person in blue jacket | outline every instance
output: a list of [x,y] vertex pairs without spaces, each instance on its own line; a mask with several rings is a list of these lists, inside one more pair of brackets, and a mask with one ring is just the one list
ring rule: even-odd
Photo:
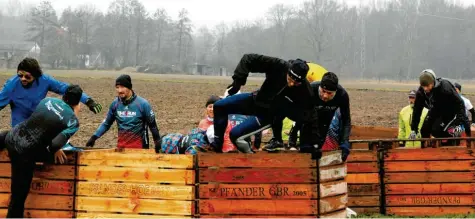
[[[17,75],[10,78],[6,81],[0,93],[0,110],[4,108],[9,104],[11,108],[11,126],[13,127],[29,118],[32,114],[38,105],[47,95],[48,90],[60,95],[64,95],[69,85],[68,83],[62,82],[49,75],[44,74],[37,60],[36,59],[27,57],[20,62],[17,68]],[[80,101],[89,107],[89,109],[96,114],[102,111],[102,106],[94,101],[91,97],[84,93],[83,92]]]
[[135,93],[132,89],[132,81],[130,75],[121,75],[116,80],[116,89],[118,96],[111,104],[106,118],[99,127],[96,132],[96,133],[91,136],[86,145],[88,147],[94,147],[95,141],[107,132],[115,121],[117,121],[118,129],[118,148],[124,148],[149,149],[149,143],[148,128],[151,131],[154,142],[155,148],[161,148],[161,139],[153,110],[151,106],[147,100],[135,94]]

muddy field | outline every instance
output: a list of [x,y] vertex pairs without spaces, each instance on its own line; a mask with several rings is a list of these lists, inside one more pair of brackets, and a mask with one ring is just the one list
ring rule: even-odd
[[[137,94],[147,99],[152,105],[156,115],[161,134],[176,132],[185,132],[197,126],[198,122],[204,117],[205,101],[211,95],[222,95],[227,85],[231,82],[230,78],[174,76],[131,74],[134,89]],[[413,85],[402,84],[398,85],[387,85],[370,82],[366,83],[344,82],[343,85],[347,84],[350,88],[348,91],[350,96],[352,123],[355,125],[397,127],[397,115],[401,108],[407,105],[407,97],[405,92],[397,91],[376,91],[360,90],[373,88],[382,89],[405,90]],[[84,146],[87,140],[95,131],[105,117],[110,104],[115,96],[114,82],[115,78],[120,72],[107,74],[94,72],[74,72],[74,74],[64,74],[60,72],[52,72],[56,78],[64,81],[81,85],[84,91],[104,106],[104,111],[97,115],[89,111],[86,106],[82,105],[80,119],[81,127],[79,133],[75,135],[71,141],[75,145]],[[114,124],[110,130],[96,143],[96,147],[109,147],[115,145],[118,127]],[[10,110],[7,106],[0,114],[0,122],[2,131],[10,127]],[[259,79],[253,79],[244,87],[244,91],[250,91],[258,88]],[[5,74],[1,74],[0,81],[2,85],[9,76]],[[468,98],[475,102],[475,96],[467,95]]]

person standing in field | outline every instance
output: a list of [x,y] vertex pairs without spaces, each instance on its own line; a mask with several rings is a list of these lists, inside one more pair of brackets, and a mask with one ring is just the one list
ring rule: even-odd
[[475,110],[470,100],[462,95],[461,93],[462,87],[460,84],[456,83],[454,83],[454,85],[456,89],[457,92],[460,96],[464,102],[467,118],[470,112],[471,115],[471,127],[475,127]]
[[[11,127],[13,127],[29,118],[40,102],[43,99],[47,96],[48,90],[60,95],[64,95],[69,85],[68,83],[62,82],[49,75],[44,74],[37,60],[33,58],[24,58],[19,64],[17,68],[17,75],[7,79],[0,93],[0,110],[4,108],[9,104],[11,108]],[[97,103],[90,97],[86,93],[82,93],[80,101],[86,105],[95,114],[102,112],[102,105]]]
[[[416,97],[416,90],[411,90],[408,95],[409,103],[409,105],[408,105],[401,110],[398,116],[399,125],[398,132],[398,139],[403,140],[404,140],[408,139],[410,135],[411,125],[413,113],[414,105]],[[399,144],[400,146],[408,148],[420,148],[421,146],[421,142],[419,141],[401,141]],[[428,108],[424,108],[422,112],[421,119],[421,121],[424,121],[426,117],[428,112]],[[418,128],[420,132],[423,123],[421,122],[420,121]]]
[[427,69],[420,72],[420,86],[416,93],[416,97],[411,125],[411,130],[409,139],[416,139],[419,128],[418,128],[424,106],[430,110],[420,130],[421,138],[428,138],[432,136],[437,138],[452,137],[461,137],[464,130],[468,138],[471,136],[470,123],[466,114],[464,102],[456,90],[454,84],[447,80],[442,78],[437,78],[433,70]]
[[24,206],[30,189],[36,161],[44,162],[49,155],[54,155],[54,159],[56,163],[64,163],[68,160],[61,147],[79,130],[79,122],[77,118],[80,110],[79,102],[82,97],[82,89],[76,85],[72,85],[65,89],[62,99],[48,97],[39,102],[37,107],[27,119],[15,126],[9,131],[1,133],[1,145],[6,146],[11,162],[11,196],[8,208],[7,218],[24,218]]
[[[253,153],[245,139],[268,128],[276,115],[287,117],[295,121],[308,120],[312,113],[311,101],[313,93],[312,93],[308,82],[305,78],[309,69],[308,65],[301,59],[286,61],[282,59],[258,54],[245,54],[241,59],[234,72],[233,78],[233,82],[228,88],[229,97],[216,102],[214,105],[214,140],[211,144],[218,154],[222,152],[225,131],[228,121],[228,115],[233,114],[248,115],[252,116],[232,129],[230,133],[230,139],[240,152]],[[246,83],[249,72],[261,73],[265,73],[266,77],[262,85],[259,90],[249,93],[236,94]]]
[[86,145],[88,147],[93,147],[97,139],[98,139],[107,132],[115,121],[117,121],[118,131],[118,139],[117,148],[138,148],[149,149],[149,143],[148,128],[151,131],[154,142],[154,146],[160,148],[160,136],[153,109],[147,100],[137,95],[132,89],[132,81],[130,75],[120,75],[116,80],[115,84],[116,88],[117,96],[111,104],[108,113],[106,117],[97,130],[96,133],[91,136]]

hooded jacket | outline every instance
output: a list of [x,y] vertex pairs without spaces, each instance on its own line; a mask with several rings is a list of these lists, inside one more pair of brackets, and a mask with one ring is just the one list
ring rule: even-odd
[[429,110],[428,116],[433,118],[433,119],[441,117],[444,122],[449,122],[456,118],[457,122],[461,122],[464,127],[467,136],[471,136],[470,123],[466,114],[464,103],[460,95],[456,92],[455,87],[449,80],[441,78],[436,78],[434,86],[430,93],[426,94],[422,86],[418,89],[414,106],[414,109],[411,126],[411,130],[417,133],[419,132],[418,125],[420,121],[422,112],[424,107],[428,108]]
[[[413,108],[410,104],[401,110],[398,117],[399,124],[398,133],[398,139],[405,140],[409,139],[410,134],[411,130],[411,125],[413,114]],[[410,148],[420,148],[421,146],[421,142],[419,141],[411,142],[413,141],[408,141],[405,143],[405,147]],[[428,111],[425,107],[422,112],[421,119],[421,121],[424,121],[427,115]],[[422,126],[423,122],[420,122],[418,126],[418,132],[419,132]]]

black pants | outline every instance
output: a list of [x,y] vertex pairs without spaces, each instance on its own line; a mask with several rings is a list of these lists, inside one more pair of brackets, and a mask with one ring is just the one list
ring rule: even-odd
[[[436,138],[448,138],[453,137],[447,132],[447,128],[450,126],[456,126],[461,124],[461,120],[455,118],[455,117],[451,120],[445,119],[448,121],[446,121],[441,117],[440,116],[436,117],[428,115],[425,120],[421,128],[421,137],[424,138],[429,138],[432,136]],[[450,140],[445,144],[442,145],[458,145],[460,142],[460,140]]]
[[11,195],[10,202],[8,208],[7,218],[24,218],[24,208],[25,202],[29,193],[34,171],[35,167],[35,160],[26,158],[19,156],[17,152],[9,149],[9,154],[11,162]]

